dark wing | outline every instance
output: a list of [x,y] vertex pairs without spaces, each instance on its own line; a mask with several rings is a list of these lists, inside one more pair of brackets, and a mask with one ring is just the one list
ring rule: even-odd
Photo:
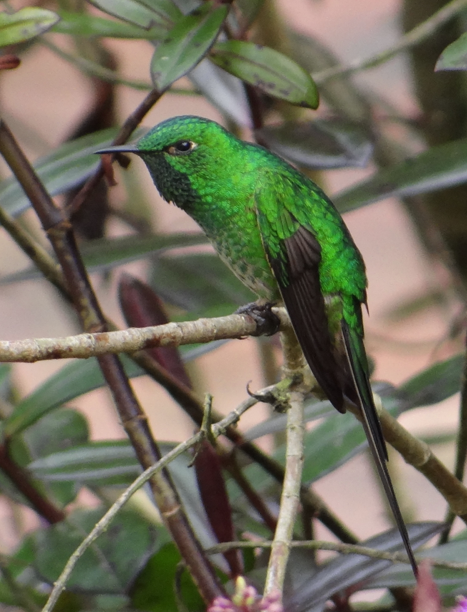
[[321,248],[315,237],[309,230],[295,222],[297,226],[294,232],[287,238],[281,240],[275,252],[265,244],[267,256],[278,285],[298,340],[308,363],[318,383],[335,408],[341,412],[345,412],[343,392],[343,386],[331,336],[319,275],[319,266],[321,259]]

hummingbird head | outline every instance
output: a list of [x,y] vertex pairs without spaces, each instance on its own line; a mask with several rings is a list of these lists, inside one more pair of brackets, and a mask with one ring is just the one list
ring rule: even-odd
[[141,157],[146,164],[156,186],[162,197],[184,209],[189,209],[202,199],[204,200],[211,190],[215,190],[216,176],[224,180],[229,165],[235,157],[235,151],[240,143],[236,138],[215,122],[196,116],[179,116],[160,123],[143,136],[135,145],[112,147],[98,152],[131,152]]

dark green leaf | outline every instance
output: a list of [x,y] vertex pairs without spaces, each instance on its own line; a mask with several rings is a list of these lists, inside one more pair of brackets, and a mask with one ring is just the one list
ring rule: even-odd
[[444,400],[460,391],[462,372],[465,356],[462,354],[450,358],[444,361],[436,363],[420,373],[416,375],[401,385],[398,390],[401,394],[405,405],[411,408],[435,404]]
[[370,178],[359,183],[343,193],[334,196],[333,201],[341,213],[349,211],[392,196],[400,197],[409,196],[440,190],[444,188],[467,182],[467,139],[462,139],[433,147],[417,156],[407,160],[402,163],[382,170]]
[[0,12],[0,47],[13,45],[27,41],[41,34],[49,29],[59,21],[59,16],[55,13],[49,10],[36,7],[26,7],[14,13]]
[[[77,360],[65,366],[47,380],[38,388],[17,404],[13,413],[2,422],[2,433],[10,437],[15,435],[29,427],[39,419],[49,412],[78,397],[95,389],[105,386],[105,382],[100,370],[94,358],[83,360]],[[122,354],[120,358],[125,368],[126,373],[129,378],[145,375],[144,371],[126,355]],[[204,347],[184,350],[183,357],[186,362],[195,358],[216,347],[220,343],[210,343]]]
[[170,31],[165,39],[157,48],[151,62],[151,74],[154,85],[159,91],[163,91],[178,79],[186,74],[200,62],[214,43],[217,37],[228,12],[228,5],[221,5],[214,8],[212,3],[208,2],[187,15],[178,20],[174,28]]
[[[390,561],[374,559],[360,555],[353,554],[349,555],[341,555],[324,564],[316,571],[312,567],[309,575],[303,575],[299,578],[301,585],[292,597],[292,601],[285,602],[285,607],[297,610],[317,611],[323,609],[327,600],[340,590],[354,589],[356,585],[366,584],[371,577],[390,565]],[[390,552],[399,551],[404,547],[398,529],[392,529],[360,543],[361,545]],[[412,544],[415,549],[429,540],[442,529],[442,523],[428,522],[406,525]],[[414,585],[414,578],[412,573],[410,584]]]
[[[87,422],[84,416],[79,411],[68,409],[61,409],[45,416],[37,422],[24,433],[24,440],[28,448],[29,454],[32,460],[46,457],[52,453],[65,450],[87,442],[89,434]],[[46,492],[64,506],[71,502],[75,497],[78,489],[74,483],[47,483],[45,486]]]
[[[143,568],[156,546],[156,528],[147,524],[139,514],[123,510],[112,522],[107,531],[98,538],[79,560],[68,581],[67,587],[86,593],[126,594],[138,572]],[[36,532],[33,537],[36,548],[36,568],[43,579],[51,584],[57,579],[68,559],[103,514],[102,509],[89,511],[77,510],[64,521],[51,527]]]
[[192,314],[201,313],[206,317],[208,312],[212,317],[230,313],[240,305],[250,302],[256,298],[233,274],[215,254],[198,253],[187,256],[167,257],[160,257],[153,263],[151,285],[160,296],[167,302],[183,308]]
[[[27,428],[50,411],[83,394],[105,385],[101,371],[93,357],[87,360],[77,361],[68,364],[48,379],[38,388],[17,404],[14,411],[3,423],[3,432],[8,436],[12,436]],[[122,355],[122,360],[125,365],[126,371],[129,377],[143,375],[142,370],[126,356]]]
[[349,414],[345,415],[335,413],[326,418],[324,422],[305,435],[305,447],[304,468],[302,478],[304,482],[311,483],[333,471],[356,455],[366,444],[366,438],[361,423]]
[[317,108],[319,101],[319,95],[315,84],[310,75],[296,63],[284,55],[270,48],[247,42],[233,41],[218,42],[212,50],[209,58],[226,71],[246,82],[256,87],[273,97],[285,100],[293,104],[313,108]]
[[175,233],[171,234],[150,235],[146,236],[137,235],[114,238],[106,238],[89,242],[83,246],[82,252],[83,258],[88,270],[95,271],[104,271],[116,266],[138,260],[146,256],[158,254],[170,249],[184,247],[196,246],[207,243],[206,235],[199,233]]
[[[154,256],[166,250],[183,247],[196,246],[207,242],[205,235],[200,233],[184,233],[182,234],[140,235],[122,236],[115,238],[104,238],[86,242],[81,246],[81,253],[88,272],[105,272],[118,266],[150,256]],[[0,279],[0,285],[42,278],[42,274],[35,268],[30,268],[7,276]]]
[[171,27],[176,19],[178,19],[181,13],[174,3],[170,0],[87,0],[92,4],[103,11],[113,16],[146,29],[149,29],[155,26],[161,26],[168,30]]
[[181,559],[179,552],[173,543],[167,543],[151,558],[136,579],[130,593],[132,606],[136,609],[148,612],[179,612],[180,608],[175,595],[175,584],[180,580],[179,586],[180,590],[179,594],[186,609],[192,612],[202,612],[205,607],[198,590],[187,572],[183,571],[182,576],[178,578],[178,569]]
[[[449,543],[428,548],[417,553],[417,557],[421,560],[425,558],[448,562],[463,563],[467,563],[467,548],[466,544],[467,530],[463,530],[462,532],[453,537]],[[433,568],[433,575],[440,591],[443,596],[449,595],[454,596],[465,592],[467,588],[467,576],[465,571],[445,568]],[[385,570],[370,580],[368,584],[368,588],[391,588],[397,586],[408,586],[413,583],[413,576],[408,565],[395,564]]]
[[53,32],[61,33],[73,36],[81,36],[89,38],[98,37],[120,38],[127,39],[139,39],[158,40],[166,35],[167,29],[159,25],[146,29],[124,22],[108,19],[87,13],[73,13],[65,11],[59,11],[60,22],[54,26]]
[[325,169],[347,167],[365,167],[368,163],[373,150],[373,146],[360,126],[352,122],[341,119],[333,118],[322,120],[318,119],[312,122],[288,122],[275,126],[267,126],[256,132],[262,140],[275,152],[281,156],[304,167],[314,169]]
[[5,364],[0,364],[0,395],[4,400],[8,397],[10,390],[10,379],[12,368],[11,364]]
[[138,462],[133,448],[127,440],[113,440],[111,441],[97,441],[75,446],[66,450],[53,452],[41,458],[37,459],[28,465],[28,469],[38,478],[46,482],[81,483],[91,487],[97,487],[113,485],[128,486],[141,472],[141,468]]
[[455,41],[446,47],[439,58],[435,66],[435,71],[448,70],[467,70],[467,33],[464,33]]
[[[342,415],[326,406],[326,402],[316,404],[311,411],[313,417],[313,410],[322,411],[326,417],[320,425],[305,434],[305,456],[303,476],[304,482],[313,482],[338,468],[364,449],[367,445],[366,439],[362,425],[350,414]],[[270,479],[266,477],[263,470],[255,465],[250,465],[246,471],[250,482],[259,492],[270,485]],[[400,409],[400,398],[384,397],[384,406],[393,416],[397,415]],[[283,465],[285,457],[285,446],[281,445],[274,453],[274,458]]]
[[[274,414],[273,416],[246,431],[243,436],[244,440],[252,441],[266,435],[275,434],[285,431],[287,424],[287,414]],[[310,422],[333,414],[335,409],[331,405],[329,401],[319,401],[313,400],[306,403],[304,409],[304,422]]]
[[[94,154],[97,149],[102,148],[109,144],[118,132],[118,128],[110,128],[85,136],[64,144],[50,154],[39,159],[34,163],[34,167],[46,188],[51,195],[56,195],[80,184],[94,172],[99,162],[98,157]],[[31,205],[15,178],[11,177],[0,182],[0,200],[2,208],[11,215],[19,215]]]

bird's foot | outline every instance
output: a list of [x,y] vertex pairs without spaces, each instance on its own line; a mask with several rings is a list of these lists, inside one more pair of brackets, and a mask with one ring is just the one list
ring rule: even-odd
[[272,311],[272,307],[276,304],[270,302],[264,303],[252,302],[241,307],[236,310],[236,314],[245,314],[251,317],[255,321],[257,328],[255,335],[259,336],[264,335],[270,336],[275,334],[280,329],[280,318]]

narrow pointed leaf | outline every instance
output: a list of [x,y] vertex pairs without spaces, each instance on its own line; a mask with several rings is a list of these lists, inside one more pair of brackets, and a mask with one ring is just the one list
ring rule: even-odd
[[309,122],[288,122],[274,126],[267,126],[256,132],[267,145],[277,154],[304,167],[314,169],[324,169],[348,167],[365,167],[368,163],[373,149],[373,145],[366,136],[360,126],[351,122],[336,118],[311,121]]
[[167,29],[159,25],[155,25],[147,30],[129,23],[108,19],[87,13],[74,13],[66,11],[59,11],[60,21],[53,28],[53,32],[67,34],[72,36],[95,37],[103,37],[129,39],[146,39],[154,41],[166,36]]
[[255,299],[254,294],[247,289],[214,253],[193,253],[188,256],[160,257],[153,262],[151,284],[164,301],[183,308],[193,315],[202,316],[220,316],[230,313],[241,305]]
[[[141,569],[156,549],[156,528],[146,523],[138,513],[123,510],[114,518],[108,531],[100,536],[78,561],[67,583],[68,588],[78,590],[83,593],[106,593],[125,594]],[[36,552],[35,567],[42,579],[51,584],[57,579],[70,556],[102,516],[104,510],[100,508],[96,510],[76,510],[68,519],[49,528],[36,531],[33,536]]]
[[[206,607],[188,571],[180,572],[181,555],[173,542],[166,542],[148,562],[144,569],[140,572],[130,590],[131,610],[141,610],[149,612],[175,612],[183,609],[189,612],[204,612]],[[167,586],[177,584],[177,590]],[[183,608],[179,605],[181,600],[183,604]]]
[[49,10],[36,7],[26,7],[14,13],[0,12],[0,47],[18,44],[31,39],[41,34],[49,29],[59,21],[59,16],[55,13]]
[[[100,369],[94,358],[84,360],[76,360],[63,367],[17,404],[13,413],[2,422],[0,431],[7,436],[11,437],[23,431],[46,414],[79,396],[106,385]],[[120,358],[124,366],[127,376],[131,378],[146,374],[139,366],[123,353]],[[199,349],[188,349],[183,352],[184,360],[189,361],[215,348],[216,343],[210,343]]]
[[[342,555],[333,560],[308,577],[302,576],[303,585],[293,597],[291,602],[285,602],[286,609],[290,608],[297,612],[307,612],[319,609],[320,605],[324,607],[325,602],[337,592],[358,585],[360,589],[362,584],[389,565],[390,561],[374,559],[360,555],[352,554],[350,555]],[[390,552],[400,551],[403,547],[399,532],[395,528],[360,543],[364,546]],[[409,535],[414,548],[421,546],[442,529],[442,523],[428,522],[416,524],[407,525]],[[412,574],[412,585],[414,579]]]
[[263,91],[269,95],[289,102],[296,105],[312,108],[317,108],[319,101],[319,96],[317,88],[309,73],[288,57],[270,48],[243,41],[228,41],[226,42],[218,42],[213,48],[209,56],[212,61],[228,72]]
[[399,197],[410,196],[439,190],[467,182],[467,139],[461,139],[449,143],[433,147],[419,155],[393,166],[382,170],[370,178],[359,183],[344,192],[333,197],[334,202],[339,211],[343,213],[389,197]]
[[444,361],[433,364],[430,367],[414,376],[400,386],[398,390],[402,395],[403,400],[406,405],[412,408],[431,405],[442,401],[460,391],[461,386],[462,372],[465,356],[461,354],[452,357]]
[[[163,251],[175,248],[188,247],[207,243],[207,238],[202,233],[184,234],[139,235],[123,236],[112,238],[105,238],[93,240],[83,244],[81,248],[81,253],[88,272],[105,272],[121,265],[152,256],[156,256]],[[0,285],[4,285],[22,281],[42,278],[42,273],[35,268],[28,268],[19,272],[0,278]]]
[[450,70],[467,70],[467,33],[464,33],[455,41],[446,47],[439,58],[435,66],[435,71]]
[[165,40],[157,47],[151,62],[151,73],[154,85],[159,91],[163,91],[178,79],[186,74],[201,61],[214,43],[217,37],[228,12],[228,8],[225,4],[213,9],[212,3],[206,3],[191,13],[179,19],[174,27],[168,34]]
[[92,4],[103,11],[113,16],[146,29],[156,26],[162,26],[166,29],[170,28],[181,13],[176,6],[171,0],[87,0]]
[[[81,413],[74,409],[62,409],[49,414],[37,422],[24,433],[23,439],[27,446],[31,460],[42,458],[55,452],[59,452],[87,442],[89,434],[87,421]],[[79,487],[74,482],[42,483],[45,488],[45,494],[56,500],[63,506],[68,504],[75,499]]]
[[[455,535],[450,542],[437,546],[433,546],[420,551],[417,555],[418,559],[432,559],[436,561],[463,563],[467,563],[467,550],[466,541],[467,529]],[[371,579],[366,587],[371,588],[391,588],[397,586],[410,586],[413,582],[413,575],[409,567],[405,565],[397,564],[389,567],[380,574]],[[467,577],[465,571],[446,568],[437,567],[433,569],[434,577],[443,595],[456,595],[460,593],[465,593],[467,588]],[[439,531],[442,531],[442,523]]]
[[[50,411],[83,394],[106,385],[104,379],[95,359],[91,359],[73,362],[65,366],[17,404],[13,413],[2,422],[2,430],[5,435],[10,437],[24,430]],[[131,377],[143,375],[145,373],[137,365],[123,354],[121,358],[124,364],[127,375]]]

